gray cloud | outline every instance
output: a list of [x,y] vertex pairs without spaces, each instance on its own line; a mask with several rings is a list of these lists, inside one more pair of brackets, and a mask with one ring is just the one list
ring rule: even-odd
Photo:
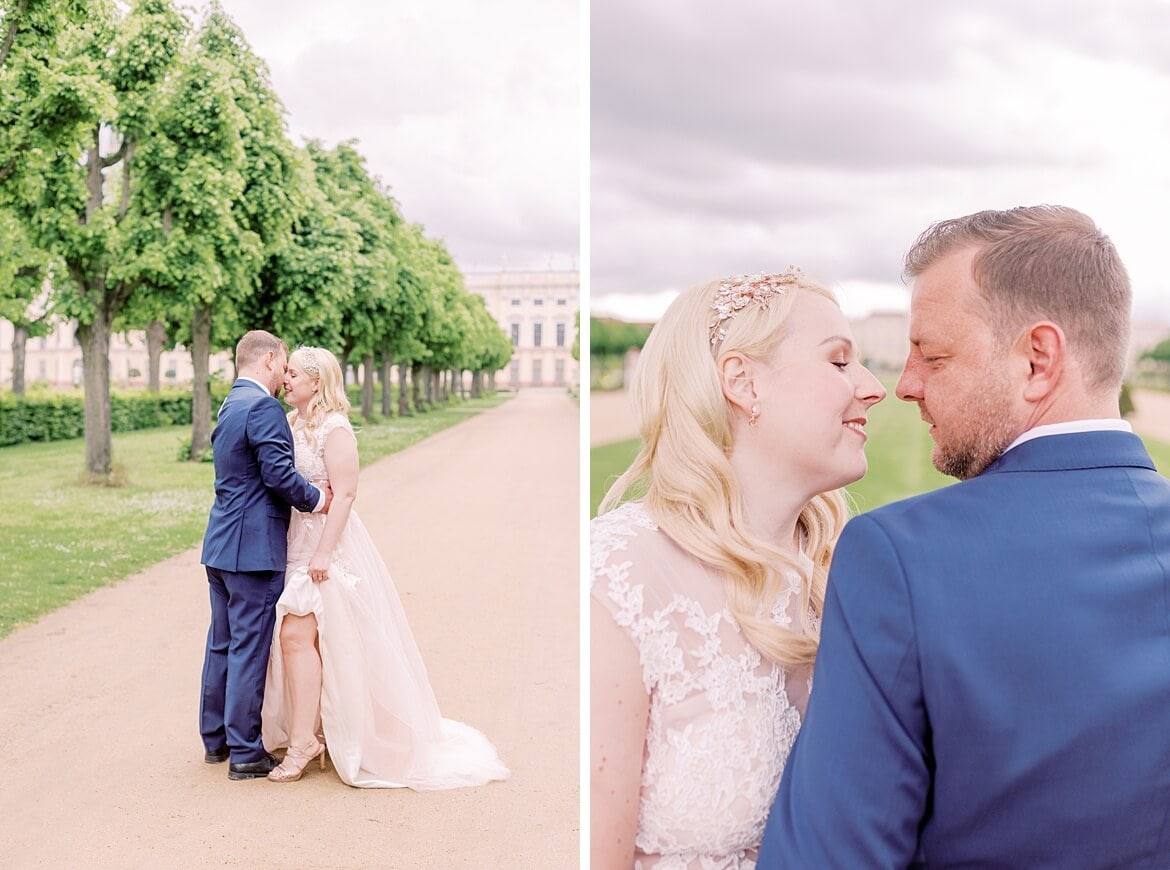
[[[930,221],[984,208],[1059,201],[1087,210],[1119,241],[1149,237],[1141,210],[1170,193],[1170,178],[1159,153],[1170,126],[1170,67],[1158,42],[1170,23],[1170,7],[1147,0],[1107,4],[1045,0],[993,0],[974,7],[913,0],[892,5],[840,0],[809,4],[780,3],[668,4],[659,0],[594,0],[591,6],[591,285],[594,296],[679,289],[707,277],[795,262],[826,281],[898,282],[903,250]],[[1170,295],[1159,271],[1146,270],[1139,293]]]
[[391,5],[345,0],[324,4],[298,0],[221,0],[257,52],[269,64],[275,89],[287,108],[293,138],[316,137],[329,145],[355,138],[370,170],[389,186],[408,220],[425,224],[429,235],[443,239],[462,267],[545,265],[550,256],[573,262],[579,247],[579,14],[576,0],[502,0],[488,5],[471,0],[399,0]]

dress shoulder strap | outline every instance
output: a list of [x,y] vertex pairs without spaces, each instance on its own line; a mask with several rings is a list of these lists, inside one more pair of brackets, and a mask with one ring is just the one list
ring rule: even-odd
[[353,436],[353,428],[346,414],[335,412],[329,414],[321,424],[318,435],[319,439],[322,444],[333,431],[340,428],[348,432]]

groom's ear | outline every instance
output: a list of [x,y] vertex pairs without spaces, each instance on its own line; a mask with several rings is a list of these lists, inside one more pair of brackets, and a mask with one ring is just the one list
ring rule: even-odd
[[732,351],[720,356],[717,361],[717,368],[723,393],[728,402],[740,408],[745,414],[750,416],[752,406],[757,399],[753,375],[753,362],[740,353]]
[[1032,403],[1043,401],[1055,390],[1064,372],[1067,352],[1067,343],[1063,331],[1054,323],[1045,321],[1032,324],[1023,336],[1021,349],[1029,366],[1024,385],[1024,399]]

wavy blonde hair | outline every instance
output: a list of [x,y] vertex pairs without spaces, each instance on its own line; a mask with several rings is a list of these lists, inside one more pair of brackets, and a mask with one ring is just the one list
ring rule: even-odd
[[[651,331],[629,389],[642,443],[634,462],[610,488],[600,507],[601,514],[618,505],[626,495],[641,496],[661,529],[684,550],[727,576],[727,605],[747,638],[765,657],[785,665],[811,664],[816,656],[831,552],[849,513],[842,489],[820,494],[806,504],[797,519],[812,566],[810,577],[790,555],[748,531],[741,488],[729,459],[734,445],[733,410],[723,393],[716,360],[732,350],[761,362],[783,341],[788,314],[799,294],[814,293],[839,304],[829,289],[800,276],[764,309],[755,301],[723,324],[726,334],[716,346],[710,342],[711,306],[721,280],[698,285],[679,295]],[[769,615],[781,589],[785,569],[801,575],[801,634],[774,624]]]
[[[350,406],[340,365],[334,354],[327,349],[301,345],[289,355],[289,364],[295,363],[300,370],[317,381],[319,390],[308,407],[305,423],[309,430],[317,428],[328,413],[337,412],[348,415]],[[300,413],[295,408],[287,414],[290,425],[298,419]]]

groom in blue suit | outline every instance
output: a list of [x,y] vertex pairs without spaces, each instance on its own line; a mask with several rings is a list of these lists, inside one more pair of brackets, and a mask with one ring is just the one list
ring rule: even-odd
[[896,390],[900,398],[917,404],[934,440],[933,463],[963,482],[865,513],[849,522],[834,554],[811,699],[802,731],[791,753],[761,847],[759,868],[1041,868],[1170,867],[1170,487],[1117,409],[1127,350],[1131,298],[1128,277],[1112,243],[1087,217],[1071,209],[1044,206],[982,213],[934,224],[907,255],[907,275],[913,279],[909,356]]
[[207,763],[230,760],[229,778],[239,780],[266,776],[278,761],[265,750],[261,738],[261,706],[275,621],[275,605],[283,588],[290,505],[305,513],[327,508],[331,494],[311,485],[295,470],[291,432],[281,403],[275,398],[285,377],[287,346],[268,331],[249,331],[236,346],[237,379],[221,408],[212,438],[216,477],[214,499],[201,553],[210,586],[211,616],[202,679],[200,727]]

